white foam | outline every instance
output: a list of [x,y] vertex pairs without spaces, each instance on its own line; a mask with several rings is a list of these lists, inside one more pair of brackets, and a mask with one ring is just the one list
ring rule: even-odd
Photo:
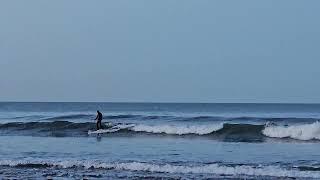
[[320,178],[320,171],[300,171],[297,169],[285,169],[278,166],[259,166],[257,167],[245,165],[232,166],[228,166],[216,164],[211,164],[199,166],[180,166],[167,164],[161,165],[145,163],[138,162],[122,163],[105,163],[90,161],[60,161],[56,162],[52,161],[40,161],[20,160],[16,161],[10,160],[1,160],[0,163],[1,166],[10,166],[14,167],[18,165],[41,164],[53,166],[61,168],[71,168],[75,167],[84,168],[100,168],[121,170],[136,171],[156,172],[163,173],[171,173],[194,174],[206,174],[229,175],[265,176],[280,177],[287,177],[310,178]]
[[103,129],[95,131],[88,131],[88,134],[112,133],[115,132],[125,129],[131,130],[137,132],[142,132],[155,133],[157,134],[162,133],[175,135],[194,134],[202,135],[209,134],[213,132],[223,128],[223,124],[221,123],[222,124],[202,125],[192,125],[188,126],[174,125],[146,125],[142,124],[138,125],[132,124],[119,124],[114,126],[114,127],[107,129]]
[[196,125],[184,126],[164,125],[153,125],[155,126],[147,125],[137,125],[131,128],[133,131],[140,132],[159,133],[174,134],[176,135],[193,134],[203,135],[212,133],[213,132],[223,128],[223,124],[215,124],[211,125]]
[[264,135],[271,137],[278,138],[285,138],[287,137],[300,140],[309,140],[316,139],[320,140],[320,123],[318,122],[316,122],[311,124],[297,125],[292,125],[287,127],[283,126],[272,126],[264,127],[266,128],[262,131]]

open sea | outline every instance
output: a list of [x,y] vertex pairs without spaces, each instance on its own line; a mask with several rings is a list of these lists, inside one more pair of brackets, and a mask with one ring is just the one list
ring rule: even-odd
[[[210,104],[156,103],[34,103],[0,102],[0,179],[320,179],[320,104]],[[97,132],[95,122],[96,110],[100,110],[104,116],[103,123],[104,129]]]

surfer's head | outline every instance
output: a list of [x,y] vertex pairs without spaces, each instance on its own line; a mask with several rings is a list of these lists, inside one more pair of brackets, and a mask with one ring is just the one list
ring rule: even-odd
[[99,110],[97,110],[97,113],[99,113]]

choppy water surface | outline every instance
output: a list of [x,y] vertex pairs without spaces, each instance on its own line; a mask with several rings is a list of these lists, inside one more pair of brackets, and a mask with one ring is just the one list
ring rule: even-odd
[[[320,179],[320,125],[318,121],[320,117],[320,105],[296,104],[190,104],[114,103],[0,103],[0,178],[33,179],[41,179],[49,177],[56,179],[79,179],[83,178],[94,179],[180,179],[236,179],[240,178],[247,179]],[[98,108],[104,115],[104,129],[96,133],[94,120],[95,112]]]

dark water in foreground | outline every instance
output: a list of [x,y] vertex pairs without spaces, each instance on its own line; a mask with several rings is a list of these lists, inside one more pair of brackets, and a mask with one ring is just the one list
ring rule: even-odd
[[[320,125],[318,121],[320,117],[320,105],[296,104],[174,104],[132,103],[0,103],[0,179],[44,179],[50,177],[54,179],[154,179],[258,179],[320,179]],[[95,112],[98,108],[104,115],[104,123],[105,129],[96,134],[94,120]]]

